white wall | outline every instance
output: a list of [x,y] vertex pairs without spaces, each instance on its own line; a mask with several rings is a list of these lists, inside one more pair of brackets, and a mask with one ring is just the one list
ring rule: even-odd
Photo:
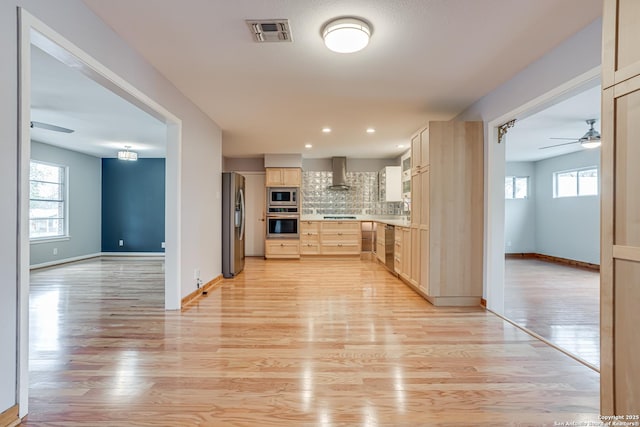
[[[346,167],[347,172],[378,172],[386,166],[399,166],[400,162],[399,158],[389,159],[367,159],[347,158]],[[332,171],[332,158],[325,158],[317,159],[303,159],[302,165],[303,171]]]
[[[88,255],[98,254],[101,250],[101,159],[96,157],[32,141],[31,148],[31,159],[55,164],[68,167],[69,180],[68,185],[68,213],[69,239],[60,241],[31,243],[30,248],[30,265],[35,265]],[[57,248],[57,254],[53,255],[53,248]]]
[[506,165],[506,176],[510,176],[529,177],[528,199],[505,199],[505,253],[536,253],[536,204],[535,197],[536,193],[535,176],[535,164],[532,162],[508,162]]
[[[17,72],[18,68],[16,7],[22,7],[182,120],[181,174],[180,179],[181,202],[180,213],[181,247],[181,295],[186,295],[196,289],[192,271],[199,267],[203,281],[207,281],[221,274],[220,218],[221,162],[222,130],[184,96],[79,0],[3,0],[0,4],[0,82],[0,115],[2,122],[0,133],[3,154],[0,158],[0,199],[9,203],[0,212],[0,231],[6,242],[0,246],[0,308],[0,370],[0,412],[16,404],[16,300],[17,218],[16,213],[17,187],[17,145],[18,125],[17,112],[18,98]],[[20,354],[21,363],[26,364],[27,354]],[[21,406],[26,407],[26,400],[22,395]]]
[[17,32],[15,3],[4,0],[0,5],[0,54],[3,58],[0,62],[0,117],[0,144],[3,154],[0,158],[0,198],[4,205],[0,212],[0,234],[4,238],[0,248],[0,413],[16,404],[17,358],[17,298],[18,288],[16,280],[17,272],[17,184],[18,133],[17,122],[18,118],[17,109],[18,102],[17,97]]
[[[498,144],[494,127],[516,117],[512,116],[511,112],[520,109],[527,103],[532,103],[572,81],[592,72],[601,65],[602,19],[599,18],[565,41],[472,105],[454,119],[459,120],[480,120],[484,122],[485,142],[485,227],[483,296],[487,299],[488,308],[498,313],[504,313],[503,294],[504,272],[504,196],[503,192],[505,155],[504,144]],[[509,57],[494,58],[496,68]],[[491,295],[488,295],[487,282],[492,284]],[[499,119],[501,123],[494,124]]]
[[555,172],[592,166],[597,166],[600,170],[600,148],[585,150],[536,162],[536,241],[537,253],[543,254],[596,264],[600,265],[600,196],[590,196],[559,198],[553,198],[553,173]]

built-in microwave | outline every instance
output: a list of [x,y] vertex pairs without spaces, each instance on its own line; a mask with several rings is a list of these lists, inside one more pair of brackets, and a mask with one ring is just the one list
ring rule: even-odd
[[281,187],[269,187],[267,196],[268,198],[267,206],[298,206],[298,194],[299,188],[295,188],[293,187],[289,188]]
[[271,216],[267,215],[267,239],[292,238],[299,238],[299,215],[275,215]]

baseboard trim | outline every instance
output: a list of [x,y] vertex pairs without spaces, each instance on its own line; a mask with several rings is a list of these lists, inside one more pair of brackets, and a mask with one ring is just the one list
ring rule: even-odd
[[61,259],[38,264],[31,265],[28,269],[33,270],[75,262],[100,257],[135,257],[139,259],[149,258],[150,259],[155,259],[166,256],[164,253],[144,252],[102,252],[98,253],[88,254],[74,257]]
[[536,259],[552,263],[561,264],[566,266],[570,266],[578,268],[587,269],[593,271],[600,271],[600,265],[559,257],[544,254],[534,253],[508,253],[504,255],[506,259],[523,259],[521,258]]
[[222,284],[223,275],[220,275],[208,282],[198,289],[197,289],[186,296],[181,300],[181,308],[184,309],[189,305],[199,298],[204,294],[208,292],[214,288]]
[[0,413],[0,427],[13,427],[19,425],[21,421],[19,418],[19,407],[17,404],[13,406]]
[[486,309],[487,307],[487,302],[485,298],[481,298],[480,303],[481,306]]
[[80,261],[88,259],[100,257],[102,253],[94,253],[92,254],[82,255],[80,256],[62,259],[57,260],[38,264],[31,265],[29,268],[32,270],[49,267],[59,265]]
[[156,258],[165,256],[165,252],[102,252],[101,255],[107,257],[136,257],[138,258],[143,257]]

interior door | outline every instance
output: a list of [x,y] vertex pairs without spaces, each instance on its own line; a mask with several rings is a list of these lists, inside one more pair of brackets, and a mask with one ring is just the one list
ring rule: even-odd
[[245,215],[246,219],[245,224],[245,256],[264,256],[265,252],[265,209],[266,205],[265,194],[265,173],[261,172],[240,172],[245,178],[245,207],[246,211]]

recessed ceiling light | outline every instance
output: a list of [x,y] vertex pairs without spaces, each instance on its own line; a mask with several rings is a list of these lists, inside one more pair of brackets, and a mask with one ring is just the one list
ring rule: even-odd
[[306,145],[305,143],[305,148],[308,149],[312,148],[312,144],[307,143]]
[[338,53],[351,53],[359,51],[363,49],[368,45],[371,32],[369,25],[365,22],[359,19],[353,18],[341,18],[330,22],[323,27],[322,35],[326,46],[331,50]]
[[331,132],[331,128],[327,127],[323,127],[325,128],[322,128],[322,132],[325,133],[329,133]]
[[399,144],[395,146],[398,148],[404,148],[404,145],[403,144]]
[[376,132],[377,131],[373,128],[367,128],[366,131],[367,133],[372,134]]

